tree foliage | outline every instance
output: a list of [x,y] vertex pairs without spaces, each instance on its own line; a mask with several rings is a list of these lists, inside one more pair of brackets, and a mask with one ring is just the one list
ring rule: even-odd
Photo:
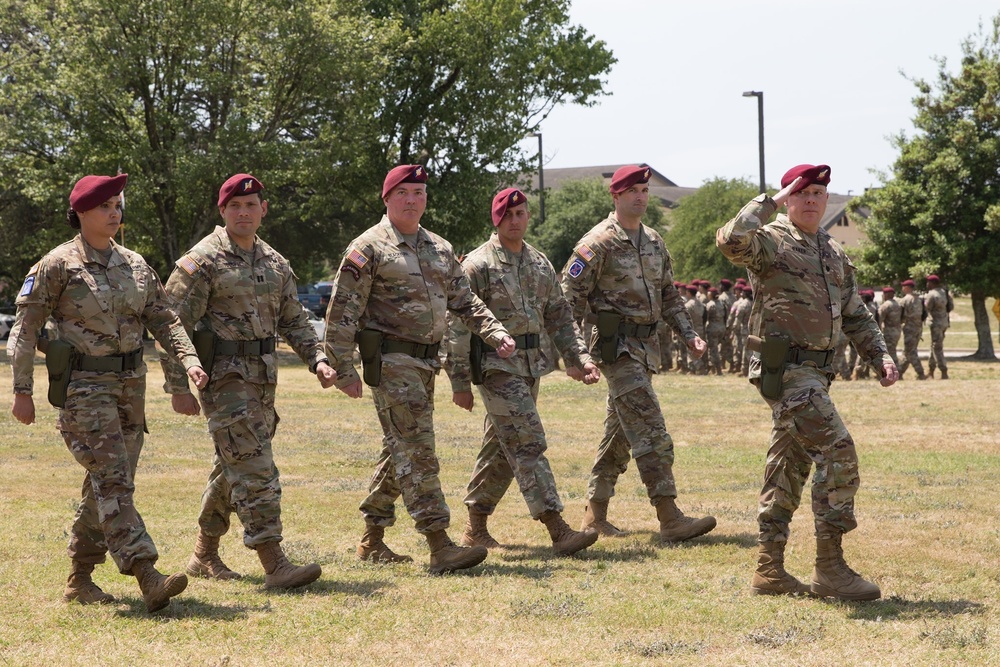
[[916,133],[911,137],[902,132],[891,140],[900,153],[889,174],[881,174],[885,187],[871,190],[854,202],[853,208],[867,207],[871,214],[865,226],[868,239],[858,258],[859,272],[865,282],[890,282],[911,277],[920,279],[934,272],[953,288],[971,294],[979,339],[978,358],[994,358],[984,298],[997,294],[1000,283],[1000,258],[994,250],[1000,246],[1000,16],[993,19],[989,31],[981,30],[963,43],[961,64],[957,72],[948,71],[945,59],[940,59],[936,81],[914,80],[918,93],[914,100]]
[[[581,237],[605,218],[614,210],[614,204],[606,183],[599,179],[584,179],[565,182],[559,190],[545,196],[546,219],[543,223],[532,225],[527,239],[546,254],[556,269],[561,271]],[[643,219],[644,223],[662,232],[663,209],[655,197],[651,197],[649,206]],[[537,211],[537,206],[532,206],[532,211]]]
[[319,277],[328,261],[336,262],[346,242],[381,216],[380,185],[387,169],[400,162],[424,163],[430,174],[430,205],[424,223],[460,243],[475,236],[496,186],[529,169],[533,156],[524,156],[521,141],[559,103],[590,104],[605,92],[602,78],[615,60],[603,44],[568,20],[568,0],[301,0],[48,0],[44,3],[14,0],[0,14],[0,238],[18,231],[25,236],[18,250],[0,258],[0,278],[19,285],[22,274],[55,241],[72,235],[63,224],[68,193],[74,181],[86,173],[130,173],[126,199],[126,244],[144,253],[160,272],[220,220],[214,205],[219,184],[232,173],[248,171],[262,178],[271,207],[261,234],[289,258],[304,277]]
[[710,280],[714,283],[723,278],[735,279],[746,274],[720,254],[715,245],[716,230],[733,217],[747,202],[758,194],[758,186],[746,179],[726,179],[718,177],[705,181],[696,192],[680,200],[677,207],[668,212],[668,231],[665,240],[673,260],[674,272],[678,279],[688,281],[697,278]]

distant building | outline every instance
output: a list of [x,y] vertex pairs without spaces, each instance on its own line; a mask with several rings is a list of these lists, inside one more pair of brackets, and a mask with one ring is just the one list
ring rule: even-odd
[[[859,215],[851,214],[847,208],[852,196],[831,193],[824,218],[820,226],[845,247],[857,247],[861,241],[867,238],[863,229],[863,222],[867,215],[867,210],[863,208]],[[623,165],[597,166],[553,169],[547,168],[543,171],[546,190],[552,191],[560,189],[566,181],[601,179],[609,186],[614,172]],[[662,205],[667,208],[674,208],[681,199],[696,192],[698,188],[679,186],[654,168],[650,167],[652,171],[650,182],[650,193],[659,198]],[[532,188],[538,189],[538,178],[536,173],[532,179]]]

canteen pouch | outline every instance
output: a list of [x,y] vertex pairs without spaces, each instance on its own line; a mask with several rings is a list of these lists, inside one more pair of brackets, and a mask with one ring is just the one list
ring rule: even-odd
[[470,334],[470,359],[471,382],[475,385],[483,385],[483,362],[486,354],[485,343],[481,337],[475,334]]
[[357,333],[357,341],[363,368],[363,377],[365,384],[371,387],[376,387],[380,384],[382,360],[382,333],[373,329],[364,329]]
[[763,397],[776,400],[780,397],[782,388],[782,380],[789,348],[789,339],[769,337],[765,336],[760,341],[761,374],[760,391]]
[[602,361],[607,364],[611,364],[615,362],[617,358],[618,340],[618,332],[622,317],[616,313],[610,312],[599,312],[597,315],[597,322],[596,326],[598,334],[598,339],[600,355]]
[[208,329],[194,331],[191,336],[191,340],[204,371],[210,375],[214,363],[216,336],[212,330]]
[[47,347],[45,361],[49,380],[48,401],[54,407],[63,408],[66,400],[68,386],[72,370],[72,362],[75,355],[75,350],[71,344],[61,340],[50,340]]

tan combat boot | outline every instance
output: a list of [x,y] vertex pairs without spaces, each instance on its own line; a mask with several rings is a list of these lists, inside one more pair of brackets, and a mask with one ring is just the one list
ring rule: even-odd
[[236,580],[241,579],[242,575],[230,569],[221,559],[218,552],[220,537],[207,535],[199,529],[195,550],[186,567],[186,573],[191,576],[222,580]]
[[948,377],[948,373],[947,369],[941,369],[940,380],[945,380],[949,379]]
[[463,535],[461,539],[461,544],[468,547],[476,546],[480,546],[490,549],[502,548],[500,544],[488,531],[487,526],[488,514],[476,512],[470,507],[469,510],[469,518]]
[[186,588],[188,581],[186,575],[182,573],[166,576],[156,570],[152,560],[140,560],[135,562],[130,572],[136,578],[143,596],[147,611],[153,612],[168,606],[170,598],[180,594]]
[[599,535],[595,528],[589,528],[579,532],[572,530],[558,511],[550,510],[542,514],[539,519],[547,528],[553,543],[554,553],[558,556],[568,556],[583,550],[595,543]]
[[115,598],[101,589],[92,581],[91,574],[95,568],[94,564],[71,560],[71,570],[62,599],[66,602],[78,601],[82,604],[106,604],[114,602]]
[[256,546],[256,550],[261,563],[265,571],[265,588],[276,588],[287,589],[299,587],[310,583],[318,579],[322,572],[320,565],[316,564],[297,566],[288,561],[279,542],[271,541]]
[[841,543],[842,534],[829,539],[817,539],[817,552],[811,587],[812,593],[819,597],[830,597],[842,600],[874,600],[882,597],[878,586],[864,579],[847,565],[844,559]]
[[376,563],[395,563],[412,562],[413,558],[407,555],[395,554],[384,542],[384,526],[366,525],[365,531],[357,549],[359,559]]
[[934,379],[935,367],[929,367],[928,373],[927,376],[929,379]]
[[607,514],[609,501],[596,501],[592,499],[587,502],[585,510],[585,515],[580,530],[585,532],[589,529],[595,529],[601,536],[608,537],[624,537],[626,533],[617,528],[607,520]]
[[429,570],[433,574],[439,574],[446,573],[475,566],[484,561],[488,554],[487,548],[480,546],[464,547],[455,545],[443,529],[426,534],[426,539],[431,550]]
[[710,516],[699,519],[686,517],[676,505],[673,497],[663,497],[655,505],[657,516],[660,522],[660,532],[661,540],[665,543],[672,543],[687,540],[708,533],[716,527],[716,519]]
[[786,542],[760,542],[758,564],[751,581],[751,593],[757,595],[812,595],[811,589],[789,573],[784,569],[784,553]]

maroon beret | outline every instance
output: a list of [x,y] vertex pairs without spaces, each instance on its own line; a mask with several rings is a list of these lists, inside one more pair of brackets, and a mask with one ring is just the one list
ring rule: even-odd
[[226,205],[230,199],[236,196],[241,196],[253,194],[261,192],[264,188],[261,182],[252,175],[244,173],[240,173],[230,177],[220,188],[217,206],[222,207]]
[[399,165],[388,172],[385,178],[382,190],[382,198],[384,199],[393,188],[402,183],[426,183],[428,178],[426,170],[422,165]]
[[934,282],[939,283],[940,281],[939,277],[935,274],[931,274],[926,277],[926,281],[929,282]]
[[744,284],[737,284],[733,286],[733,290],[736,291],[743,291],[749,288]]
[[895,291],[894,288],[890,286],[887,286],[882,288],[882,292],[885,293],[893,293],[894,295]]
[[720,280],[720,285],[725,288],[727,288],[732,287],[733,283],[728,279],[724,278]]
[[698,285],[708,288],[712,286],[711,281],[705,280],[702,280],[698,281]]
[[75,184],[69,198],[71,208],[77,212],[86,211],[94,208],[112,197],[121,193],[126,185],[128,174],[122,174],[112,177],[107,176],[89,175],[82,178]]
[[685,286],[685,287],[687,291],[693,294],[698,292],[698,286],[694,284],[689,284]]
[[711,287],[708,289],[708,293],[714,295],[718,295],[719,291],[716,287]]
[[508,208],[508,207],[521,205],[526,203],[527,199],[523,192],[515,188],[507,188],[498,193],[493,199],[492,208],[492,220],[495,227],[499,226]]
[[683,283],[679,281],[673,281],[673,286],[678,289],[686,287],[687,286]]
[[614,172],[609,190],[613,194],[619,194],[625,191],[634,185],[648,183],[651,176],[651,168],[644,165],[628,165],[620,168]]
[[902,281],[901,285],[905,287],[907,286],[911,287],[915,287],[915,283],[916,282],[911,279],[907,279],[903,281]]
[[830,181],[830,167],[827,165],[818,165],[802,164],[791,168],[784,175],[781,180],[782,189],[787,186],[798,177],[802,177],[802,180],[793,192],[797,192],[812,184],[827,186]]
[[743,290],[745,296],[749,298],[753,298],[753,292],[752,290],[749,286]]
[[736,279],[736,284],[747,284],[747,280],[741,277]]

